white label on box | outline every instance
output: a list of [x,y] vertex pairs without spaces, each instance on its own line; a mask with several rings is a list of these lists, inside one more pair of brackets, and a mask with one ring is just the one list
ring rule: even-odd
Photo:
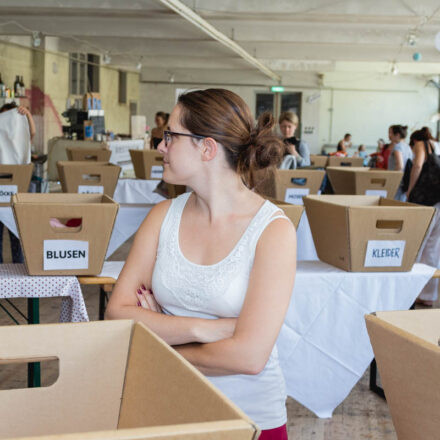
[[291,204],[299,205],[303,205],[303,201],[302,197],[308,195],[311,189],[307,188],[287,188],[285,194],[285,199],[284,201]]
[[387,196],[387,190],[366,190],[365,193],[365,195],[374,195],[384,197],[386,198]]
[[367,246],[364,267],[401,267],[406,241],[402,240],[369,240]]
[[44,240],[43,270],[60,270],[83,269],[88,269],[89,263],[89,241],[67,240]]
[[162,179],[163,173],[163,166],[157,166],[157,165],[151,167],[151,173],[150,178],[158,179]]
[[78,185],[78,193],[81,194],[104,194],[104,187],[101,185]]
[[9,203],[12,195],[17,193],[18,191],[17,185],[0,185],[0,203]]

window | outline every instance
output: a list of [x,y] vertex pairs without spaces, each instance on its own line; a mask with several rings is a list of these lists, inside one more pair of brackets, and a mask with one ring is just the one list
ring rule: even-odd
[[263,112],[267,111],[271,112],[277,121],[282,112],[287,111],[291,111],[297,114],[301,121],[301,93],[297,92],[287,93],[269,93],[256,93],[256,102],[255,117],[258,118]]
[[127,104],[127,72],[119,71],[119,103]]
[[258,118],[262,113],[268,111],[272,113],[274,112],[274,94],[270,93],[258,93],[256,96],[256,109],[255,116],[258,120]]
[[99,56],[97,55],[81,53],[70,53],[70,65],[69,70],[70,76],[70,94],[75,95],[83,95],[87,92],[99,92]]

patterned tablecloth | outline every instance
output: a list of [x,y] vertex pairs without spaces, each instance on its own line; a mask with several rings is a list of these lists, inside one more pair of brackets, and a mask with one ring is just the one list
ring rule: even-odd
[[60,315],[60,322],[80,322],[89,320],[84,300],[82,294],[80,284],[75,276],[30,276],[28,275],[24,264],[0,264],[0,298],[37,298],[62,297],[62,301]]

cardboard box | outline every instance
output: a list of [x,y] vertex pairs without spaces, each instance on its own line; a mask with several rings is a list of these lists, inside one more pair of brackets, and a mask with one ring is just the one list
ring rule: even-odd
[[354,272],[373,272],[410,271],[414,263],[421,245],[434,214],[434,208],[382,198],[378,196],[360,196],[322,195],[304,197],[304,203],[314,242],[319,259],[344,270]]
[[100,94],[95,92],[91,93],[88,93],[84,94],[83,99],[83,110],[87,111],[88,110],[99,110],[102,108]]
[[86,148],[70,147],[66,148],[67,157],[69,161],[86,161],[105,162],[109,162],[111,154],[111,150],[107,148]]
[[329,157],[324,155],[310,155],[311,166],[315,167],[324,168],[327,166],[328,160]]
[[440,421],[439,417],[440,401],[440,349],[439,345],[440,331],[440,309],[427,310],[400,311],[390,312],[376,312],[376,316],[372,315],[366,315],[366,323],[392,419],[399,440],[437,440],[440,436]]
[[31,164],[21,165],[0,165],[0,206],[10,206],[11,202],[11,196],[18,192],[28,192],[34,166],[31,162]]
[[57,163],[60,180],[63,192],[68,193],[91,194],[105,194],[112,198],[116,187],[121,169],[118,165],[105,162],[67,161],[61,161]]
[[328,167],[343,166],[350,167],[348,166],[358,167],[362,167],[364,159],[359,157],[347,157],[329,156],[328,164],[327,165]]
[[163,155],[156,150],[133,150],[129,150],[130,155],[133,165],[135,173],[136,178],[151,180],[161,180],[163,173]]
[[98,440],[105,439],[126,440],[143,439],[156,440],[163,439],[248,440],[257,439],[259,432],[255,424],[219,391],[200,373],[174,350],[140,323],[135,324],[129,320],[26,326],[4,326],[0,328],[0,354],[2,363],[19,362],[59,358],[59,376],[54,384],[48,387],[13,390],[0,390],[0,408],[3,422],[0,428],[0,438],[19,437],[23,438],[78,439]]
[[403,172],[397,171],[380,170],[361,167],[327,167],[327,174],[335,194],[360,195],[378,195],[385,198],[394,198],[399,187],[403,176]]
[[[22,246],[27,270],[30,275],[96,275],[101,272],[103,264],[119,205],[106,195],[90,194],[75,194],[19,193],[12,196],[12,207]],[[65,225],[67,220],[76,219],[81,219],[81,224],[76,227],[57,227],[53,225],[54,219]]]
[[273,203],[280,208],[291,221],[295,227],[296,231],[297,229],[302,216],[304,209],[303,205],[296,205],[273,199],[268,199]]
[[90,120],[85,120],[83,124],[84,128],[84,140],[93,140],[94,138],[94,129],[93,122]]

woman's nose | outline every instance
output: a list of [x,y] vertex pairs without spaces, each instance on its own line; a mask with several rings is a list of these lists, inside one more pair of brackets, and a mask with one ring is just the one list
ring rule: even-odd
[[160,153],[165,154],[167,150],[167,146],[166,148],[164,139],[162,139],[157,148],[157,149]]

